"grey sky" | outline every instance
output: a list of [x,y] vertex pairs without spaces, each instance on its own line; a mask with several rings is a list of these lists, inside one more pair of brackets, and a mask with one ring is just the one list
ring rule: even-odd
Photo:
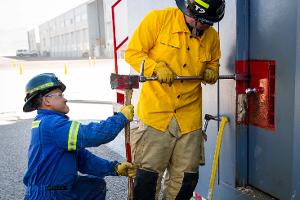
[[28,48],[27,35],[27,31],[36,28],[41,24],[89,0],[22,0],[1,0],[0,3],[0,55],[15,55],[16,49]]

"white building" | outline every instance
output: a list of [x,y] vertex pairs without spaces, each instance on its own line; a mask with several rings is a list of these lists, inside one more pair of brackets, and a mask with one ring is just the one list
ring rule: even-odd
[[39,51],[38,45],[36,41],[37,41],[36,38],[35,33],[35,29],[33,29],[27,32],[28,43],[28,46],[30,51]]
[[40,46],[40,51],[42,55],[46,56],[48,55],[54,57],[89,57],[87,56],[95,57],[113,57],[111,13],[111,9],[110,7],[114,1],[110,0],[91,0],[77,7],[50,20],[39,26]]

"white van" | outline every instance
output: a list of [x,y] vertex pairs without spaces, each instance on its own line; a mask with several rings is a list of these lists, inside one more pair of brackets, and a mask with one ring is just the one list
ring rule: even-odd
[[24,49],[20,49],[16,51],[16,56],[22,56],[20,57],[25,56],[38,56],[38,53],[35,51],[31,51]]

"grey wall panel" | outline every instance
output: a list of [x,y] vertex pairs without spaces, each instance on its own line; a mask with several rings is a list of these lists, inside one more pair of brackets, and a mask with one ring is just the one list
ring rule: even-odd
[[[140,1],[134,0],[127,0],[128,16],[128,27],[129,41],[131,37],[131,36],[139,24],[148,12],[155,9],[160,9],[168,7],[176,7],[176,5],[175,0],[152,1],[144,0]],[[133,98],[132,103],[136,105],[138,101],[139,95],[139,90],[135,90],[133,93]],[[135,73],[136,72],[132,69],[131,68],[131,73]]]
[[292,123],[294,115],[295,67],[296,18],[296,0],[290,1],[273,0],[271,4],[261,0],[252,0],[250,6],[250,59],[267,59],[276,61],[276,80],[275,103],[275,122],[276,130],[274,133],[266,130],[250,126],[249,155],[249,183],[254,186],[281,199],[290,199],[292,159],[293,129]]
[[[238,0],[237,3],[237,20],[236,24],[237,28],[236,54],[236,60],[248,60],[249,52],[249,0]],[[248,126],[243,124],[236,126],[236,182],[237,186],[246,186],[248,181]]]
[[[235,80],[219,80],[219,115],[228,115],[230,122],[225,128],[223,137],[222,150],[220,156],[220,180],[233,187],[235,186],[235,150],[236,152],[235,129],[236,126],[235,121],[235,104],[236,99]],[[226,12],[224,20],[220,24],[220,34],[222,55],[221,62],[220,74],[235,74],[236,36],[236,1],[226,1]]]
[[293,176],[293,180],[292,184],[293,184],[291,192],[292,192],[291,196],[295,199],[300,199],[300,170],[299,172],[300,166],[300,158],[299,154],[300,150],[300,11],[299,13],[300,5],[300,1],[298,1],[297,8],[297,18],[296,25],[297,29],[296,48],[296,59],[295,80],[295,101],[294,99],[295,105],[294,119],[293,124],[294,124],[293,129],[293,171],[292,169]]
[[[199,180],[197,185],[196,190],[199,194],[206,196],[208,191],[209,182],[210,178],[214,152],[216,141],[218,130],[218,125],[216,121],[210,120],[208,126],[206,133],[207,133],[208,138],[205,144],[205,166],[200,166],[199,171],[200,177],[199,175]],[[202,114],[203,112],[202,120],[205,114],[217,115],[218,111],[218,91],[217,84],[213,85],[206,85],[202,87],[202,92],[203,96],[202,101]],[[216,178],[216,182],[218,182],[218,178]]]
[[[235,80],[220,80],[219,83],[212,86],[207,85],[203,87],[203,115],[207,113],[214,115],[220,114],[221,115],[227,115],[230,119],[230,123],[226,125],[224,132],[222,146],[220,154],[219,175],[216,179],[216,191],[218,191],[218,187],[225,184],[233,190],[235,186],[235,153],[236,149],[235,132]],[[220,74],[234,74],[235,68],[236,42],[236,1],[226,1],[226,10],[224,18],[219,24],[219,30],[221,46],[221,51],[222,55],[220,65]],[[200,168],[200,179],[196,191],[203,195],[206,195],[210,177],[213,158],[218,130],[217,122],[212,121],[211,120],[207,131],[208,139],[205,146],[206,150],[206,166]],[[224,198],[224,194],[218,195],[213,199],[219,199]],[[215,27],[217,31],[218,29],[217,23]],[[219,190],[220,191],[226,191],[224,190]]]
[[128,10],[128,19],[129,23],[128,24],[129,35],[130,37],[138,25],[144,17],[148,12],[154,9],[159,9],[167,7],[176,7],[175,0],[171,0],[155,1],[151,0],[153,1],[144,0],[142,1],[132,0],[127,0]]

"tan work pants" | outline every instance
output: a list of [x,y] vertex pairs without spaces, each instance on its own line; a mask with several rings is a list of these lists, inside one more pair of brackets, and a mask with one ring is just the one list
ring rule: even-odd
[[183,135],[180,132],[178,124],[174,116],[167,129],[164,133],[144,124],[140,122],[138,129],[131,133],[131,142],[133,162],[143,169],[155,171],[159,173],[159,177],[157,184],[156,195],[156,199],[158,199],[158,195],[160,191],[161,178],[166,169],[167,171],[167,176],[165,176],[164,187],[164,198],[167,200],[174,200],[180,189],[184,176],[184,172],[198,172],[198,168],[199,164],[204,163],[204,138],[200,129]]

